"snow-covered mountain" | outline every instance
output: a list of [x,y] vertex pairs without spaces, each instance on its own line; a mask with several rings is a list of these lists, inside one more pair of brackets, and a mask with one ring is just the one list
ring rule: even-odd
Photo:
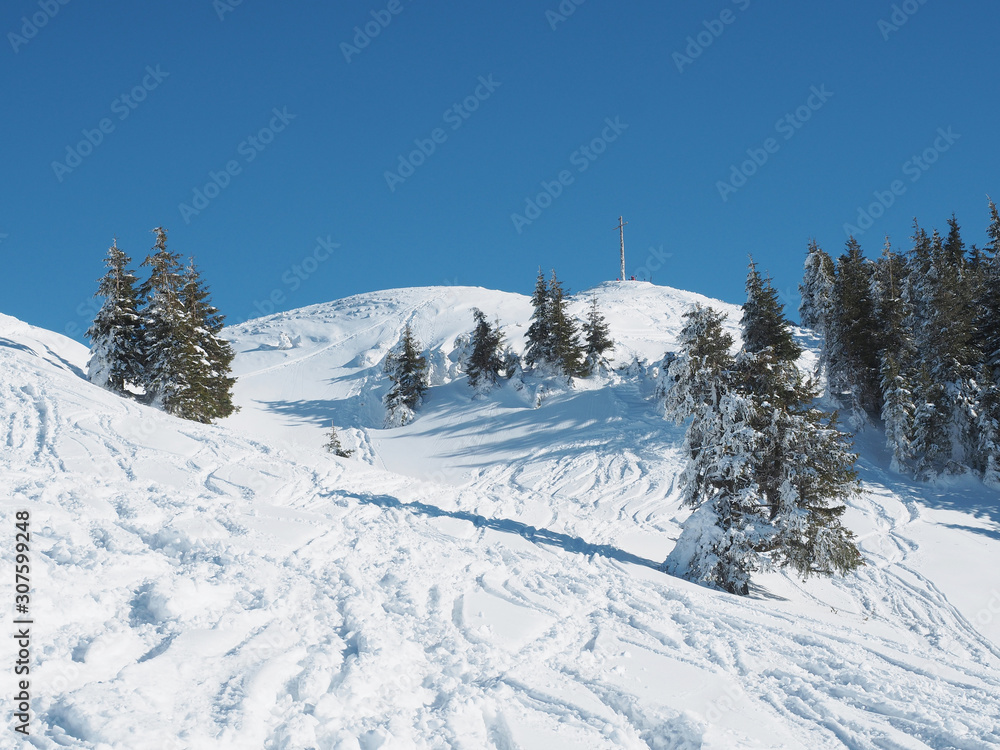
[[[971,479],[928,487],[891,474],[876,435],[858,436],[864,492],[845,520],[858,534],[869,565],[848,579],[798,581],[783,574],[764,575],[748,599],[712,591],[658,571],[688,514],[676,501],[682,429],[662,421],[647,368],[674,345],[684,311],[696,300],[727,310],[735,330],[739,309],[672,289],[632,282],[605,284],[574,299],[579,314],[595,295],[617,343],[614,364],[628,369],[569,387],[527,379],[474,400],[457,365],[458,337],[471,330],[473,306],[500,320],[512,345],[521,349],[531,307],[527,297],[477,288],[441,287],[371,293],[253,321],[226,331],[235,344],[238,413],[215,427],[184,422],[102,391],[83,379],[87,350],[67,339],[0,315],[0,409],[5,427],[1,500],[12,541],[15,510],[31,510],[32,748],[523,748],[985,748],[1000,745],[1000,591],[994,567],[1000,547],[1000,499]],[[430,352],[433,386],[414,423],[383,430],[381,362],[408,322]],[[321,450],[332,419],[353,458],[340,460]],[[3,564],[13,571],[13,544],[4,544]],[[8,726],[0,747],[21,746]],[[1,591],[14,604],[12,574]]]

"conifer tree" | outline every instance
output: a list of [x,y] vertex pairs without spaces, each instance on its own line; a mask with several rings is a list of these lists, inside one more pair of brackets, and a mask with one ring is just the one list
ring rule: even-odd
[[830,256],[821,249],[815,241],[811,241],[805,263],[805,271],[803,281],[799,288],[802,301],[799,308],[799,315],[802,326],[813,330],[822,335],[825,333],[826,322],[830,314],[835,276],[835,265]]
[[667,400],[667,414],[676,420],[690,415],[691,419],[685,439],[688,462],[682,477],[682,499],[697,508],[686,525],[678,544],[678,555],[687,558],[688,574],[735,593],[748,594],[750,574],[771,565],[790,567],[805,578],[812,574],[846,573],[863,564],[852,534],[841,523],[845,500],[858,491],[853,467],[856,456],[847,449],[846,436],[836,428],[836,418],[811,405],[818,395],[811,381],[804,381],[794,365],[795,349],[766,345],[755,351],[745,343],[748,338],[760,347],[762,340],[791,341],[790,327],[776,298],[777,309],[770,312],[766,286],[752,268],[747,287],[751,303],[744,309],[744,324],[749,323],[752,331],[768,330],[759,320],[777,320],[769,335],[744,336],[745,346],[735,359],[727,352],[731,342],[721,329],[721,317],[695,308],[681,336],[682,350],[669,367],[675,385]]
[[333,453],[339,457],[346,458],[350,457],[354,453],[353,449],[349,449],[345,450],[342,446],[334,424],[331,421],[331,429],[328,437],[328,441],[324,447],[330,452]]
[[404,425],[411,420],[427,389],[428,365],[426,359],[421,353],[422,346],[413,333],[410,324],[406,323],[400,344],[386,357],[385,370],[394,383],[385,398],[389,421]]
[[733,371],[734,360],[729,351],[734,339],[721,328],[725,317],[714,310],[697,305],[685,315],[686,322],[680,336],[680,351],[669,366],[673,388],[667,393],[666,412],[676,423],[690,418],[683,449],[688,459],[680,480],[683,502],[696,509],[686,523],[672,557],[686,569],[678,570],[692,579],[741,595],[749,594],[750,575],[767,564],[761,552],[770,537],[755,478],[753,456],[760,451],[759,435],[747,427],[753,419],[754,403],[734,388]]
[[187,385],[186,389],[177,395],[178,404],[175,413],[185,418],[206,423],[229,416],[237,410],[232,401],[232,389],[236,380],[229,375],[235,354],[229,342],[219,336],[223,328],[224,317],[211,303],[210,296],[192,260],[182,278],[180,297],[185,317],[185,327],[188,335],[180,352]]
[[744,350],[758,356],[745,362],[753,365],[745,375],[757,393],[770,393],[782,403],[795,396],[783,393],[785,384],[797,382],[798,374],[795,364],[803,350],[794,340],[789,322],[784,314],[783,307],[769,279],[763,279],[751,259],[746,284],[747,300],[744,304],[741,325]]
[[131,260],[117,245],[116,239],[109,249],[105,262],[107,273],[100,281],[96,296],[104,296],[104,301],[86,335],[91,339],[91,350],[88,365],[88,376],[91,382],[119,394],[125,394],[126,384],[140,382],[142,373],[141,340],[141,322],[138,310],[138,294],[135,286],[137,281],[133,271],[129,267]]
[[878,354],[878,329],[871,293],[872,264],[864,257],[860,246],[852,236],[847,243],[846,252],[838,259],[834,289],[832,314],[826,332],[824,357],[827,364],[829,394],[850,410],[853,422],[860,424],[868,419],[879,418],[882,408],[880,365]]
[[596,297],[593,297],[588,311],[587,318],[583,325],[583,331],[585,339],[584,350],[585,361],[584,366],[585,373],[589,374],[593,372],[600,362],[604,360],[604,353],[614,348],[614,344],[610,337],[610,329],[603,315],[597,305]]
[[583,374],[583,348],[580,342],[577,322],[568,313],[564,290],[553,269],[548,285],[549,299],[549,325],[551,337],[552,359],[563,375],[571,378]]
[[554,361],[553,340],[551,325],[551,310],[549,290],[548,284],[540,268],[531,302],[533,310],[531,317],[532,321],[526,334],[528,344],[524,358],[525,364],[532,368],[549,364]]
[[504,337],[499,325],[491,325],[482,311],[475,307],[473,311],[475,328],[471,336],[471,351],[465,367],[469,383],[474,389],[482,386],[491,387],[497,384],[500,372],[505,366],[503,347]]
[[1000,212],[993,201],[989,200],[990,223],[987,230],[989,241],[983,251],[978,321],[979,340],[978,345],[984,356],[986,364],[993,370],[993,375],[1000,381]]
[[143,306],[141,315],[143,326],[141,349],[143,364],[142,382],[146,401],[172,414],[178,409],[178,397],[188,386],[185,364],[185,349],[190,346],[191,330],[181,302],[182,272],[179,255],[166,250],[167,234],[161,226],[154,230],[157,239],[152,252],[141,264],[150,268],[150,276],[140,287],[139,296]]

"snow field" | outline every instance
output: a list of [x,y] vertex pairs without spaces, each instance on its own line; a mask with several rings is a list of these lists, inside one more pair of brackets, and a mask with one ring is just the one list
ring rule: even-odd
[[[454,337],[470,328],[472,305],[505,322],[510,342],[520,346],[530,309],[526,298],[487,290],[454,288],[386,291],[274,316],[233,329],[241,412],[215,428],[182,422],[100,391],[80,378],[87,353],[71,341],[0,318],[4,518],[23,506],[32,509],[35,715],[31,746],[39,748],[500,748],[988,748],[999,744],[1000,657],[995,631],[981,621],[998,537],[994,498],[975,484],[929,489],[887,473],[876,449],[859,438],[866,492],[848,511],[869,563],[856,577],[802,583],[779,573],[766,574],[748,599],[711,591],[657,571],[688,513],[675,500],[682,430],[659,419],[648,382],[615,376],[574,388],[548,384],[537,409],[538,382],[473,400],[452,360]],[[693,295],[639,283],[603,285],[594,291],[620,346],[615,363],[658,359],[672,343]],[[379,364],[407,321],[435,353],[435,382],[416,421],[400,429],[381,429]],[[353,459],[335,459],[320,450],[333,418]],[[297,345],[280,349],[282,331]]]

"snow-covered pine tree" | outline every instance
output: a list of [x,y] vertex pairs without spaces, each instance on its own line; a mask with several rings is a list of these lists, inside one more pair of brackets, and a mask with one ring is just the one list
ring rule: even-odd
[[752,401],[733,387],[733,358],[729,351],[734,339],[721,328],[725,317],[714,310],[697,305],[685,315],[686,322],[680,337],[680,350],[668,368],[673,385],[666,395],[666,415],[678,423],[690,418],[684,445],[687,462],[680,480],[683,502],[696,509],[686,522],[676,547],[665,563],[666,569],[736,594],[748,595],[750,575],[765,566],[767,561],[760,553],[770,535],[755,479],[753,457],[760,451],[759,434],[749,428],[755,407]]
[[824,358],[827,368],[827,386],[829,394],[850,412],[851,421],[857,426],[870,419],[878,419],[882,408],[880,366],[878,354],[878,330],[871,293],[872,264],[865,258],[859,244],[852,236],[847,242],[846,251],[837,261],[832,310],[828,322],[824,345]]
[[821,335],[825,335],[826,322],[830,314],[835,276],[835,265],[830,256],[819,247],[814,240],[810,242],[804,268],[804,277],[799,287],[801,302],[798,310],[802,326],[812,329]]
[[598,307],[596,297],[592,297],[586,320],[583,324],[583,331],[585,339],[584,348],[585,359],[583,368],[585,373],[589,375],[595,371],[601,362],[606,362],[605,353],[615,347],[610,336],[610,329],[603,315]]
[[230,416],[236,409],[232,401],[232,390],[236,380],[230,374],[235,353],[228,341],[220,337],[225,317],[212,305],[209,292],[192,260],[183,275],[180,295],[189,336],[182,353],[187,385],[183,393],[178,394],[177,414],[185,418],[205,423]]
[[489,388],[497,384],[501,370],[505,368],[503,349],[504,336],[499,324],[490,324],[482,310],[474,307],[473,312],[475,327],[471,335],[470,352],[465,368],[470,386],[475,389],[482,388]]
[[406,323],[401,342],[386,356],[385,370],[394,384],[384,398],[387,411],[387,422],[400,425],[408,423],[413,417],[427,389],[428,364],[425,357],[421,354],[422,346],[413,333],[410,324]]
[[339,457],[346,458],[350,457],[354,453],[353,449],[344,449],[339,439],[334,423],[331,422],[331,429],[328,437],[328,441],[324,446],[329,452],[333,453]]
[[526,333],[527,345],[524,362],[529,368],[543,367],[554,362],[553,341],[551,325],[550,299],[548,284],[540,268],[531,302],[533,308],[532,321]]
[[96,296],[103,296],[105,300],[86,334],[91,341],[90,356],[88,363],[88,376],[91,382],[119,394],[126,393],[126,384],[140,382],[142,361],[140,348],[141,330],[135,274],[129,267],[131,260],[117,245],[117,239],[109,249],[105,261],[108,271],[100,281]]
[[183,276],[179,254],[168,252],[166,230],[159,226],[153,230],[157,238],[153,250],[141,264],[150,268],[149,278],[139,287],[139,297],[143,305],[141,312],[143,331],[141,350],[143,363],[141,384],[145,390],[145,401],[175,415],[178,409],[177,398],[188,387],[187,374],[184,368],[185,349],[190,346],[191,331],[183,307],[180,294]]
[[553,269],[548,285],[549,303],[549,317],[552,357],[554,362],[564,376],[571,378],[583,375],[583,347],[580,342],[578,324],[568,313],[564,290]]
[[1000,382],[1000,211],[992,200],[989,200],[990,223],[987,229],[989,241],[983,252],[979,304],[978,322],[979,340],[978,346],[984,355],[986,364],[993,370],[994,382]]
[[[973,331],[972,327],[973,313],[963,300],[962,279],[963,250],[957,254],[948,250],[939,233],[935,231],[927,244],[920,238],[920,247],[915,248],[915,257],[920,258],[920,267],[912,272],[918,273],[925,268],[919,287],[919,315],[914,321],[920,324],[915,330],[915,347],[920,375],[915,382],[914,447],[917,475],[928,480],[943,472],[959,472],[966,461],[966,452],[972,450],[975,399]],[[957,234],[957,223],[953,223],[953,235]],[[930,249],[924,261],[925,247]]]
[[907,312],[902,293],[908,267],[904,256],[894,252],[887,236],[882,254],[875,266],[871,282],[871,291],[879,333],[880,386],[883,404],[881,415],[885,430],[887,445],[892,454],[892,466],[895,471],[908,472],[912,458],[913,418],[915,409],[912,383],[916,358],[912,334],[904,325]]

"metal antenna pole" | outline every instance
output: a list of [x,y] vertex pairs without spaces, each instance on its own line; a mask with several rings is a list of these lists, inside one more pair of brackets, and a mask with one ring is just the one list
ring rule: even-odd
[[621,273],[620,277],[622,281],[626,281],[625,270],[624,232],[624,227],[628,223],[623,221],[623,217],[620,216],[620,221],[619,225],[616,229],[620,231],[621,235],[621,249],[620,253]]

